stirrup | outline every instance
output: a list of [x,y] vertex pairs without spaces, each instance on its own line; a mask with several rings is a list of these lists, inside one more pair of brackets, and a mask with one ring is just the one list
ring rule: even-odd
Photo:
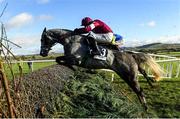
[[106,59],[106,57],[101,55],[94,55],[94,59],[102,60],[105,61]]

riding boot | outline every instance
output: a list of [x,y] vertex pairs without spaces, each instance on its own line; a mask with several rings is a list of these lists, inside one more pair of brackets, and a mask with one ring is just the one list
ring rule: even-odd
[[94,38],[90,37],[88,38],[90,45],[90,46],[92,49],[92,54],[95,55],[101,55],[101,53],[96,41],[95,40]]
[[90,44],[90,46],[92,49],[92,54],[94,55],[94,59],[102,60],[105,61],[106,59],[105,55],[104,57],[100,50],[97,44],[97,43],[94,38],[89,37],[88,39]]

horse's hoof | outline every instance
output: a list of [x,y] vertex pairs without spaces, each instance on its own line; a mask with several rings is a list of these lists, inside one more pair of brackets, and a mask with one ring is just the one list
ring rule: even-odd
[[149,84],[151,88],[154,88],[154,85],[153,84]]
[[144,108],[147,113],[148,109],[147,105],[144,106],[144,107]]

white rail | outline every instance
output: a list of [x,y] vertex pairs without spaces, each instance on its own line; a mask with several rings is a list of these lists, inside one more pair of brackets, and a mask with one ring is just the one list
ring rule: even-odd
[[13,60],[15,61],[11,61],[11,63],[26,63],[30,62],[34,63],[43,62],[54,62],[56,60],[31,60],[25,61],[21,60],[19,61]]
[[159,60],[155,61],[159,63],[160,62],[171,62],[176,61],[180,61],[180,59],[178,58],[174,59],[170,59],[166,60]]
[[147,54],[153,57],[165,58],[170,59],[176,59],[176,57],[175,57],[164,55],[151,54]]

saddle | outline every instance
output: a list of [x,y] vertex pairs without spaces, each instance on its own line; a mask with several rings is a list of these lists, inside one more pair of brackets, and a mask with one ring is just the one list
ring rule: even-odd
[[96,44],[98,47],[99,51],[101,55],[95,55],[92,53],[93,49],[92,48],[92,44],[90,44],[89,40],[87,37],[85,41],[88,46],[89,50],[89,55],[93,56],[95,58],[93,59],[106,60],[107,55],[108,53],[108,49],[111,50],[115,51],[119,51],[119,48],[115,45],[104,43],[99,43],[95,42],[98,44]]
[[119,49],[118,48],[118,47],[114,45],[107,44],[103,43],[98,43],[98,47],[101,54],[102,55],[94,55],[96,56],[93,55],[91,47],[89,45],[89,55],[94,56],[94,59],[102,60],[106,60],[108,53],[108,49],[111,50],[113,50],[113,52],[118,52],[121,50]]
[[104,47],[103,48],[112,50],[117,51],[119,51],[119,48],[115,45],[102,43],[98,43],[99,48],[100,47]]

